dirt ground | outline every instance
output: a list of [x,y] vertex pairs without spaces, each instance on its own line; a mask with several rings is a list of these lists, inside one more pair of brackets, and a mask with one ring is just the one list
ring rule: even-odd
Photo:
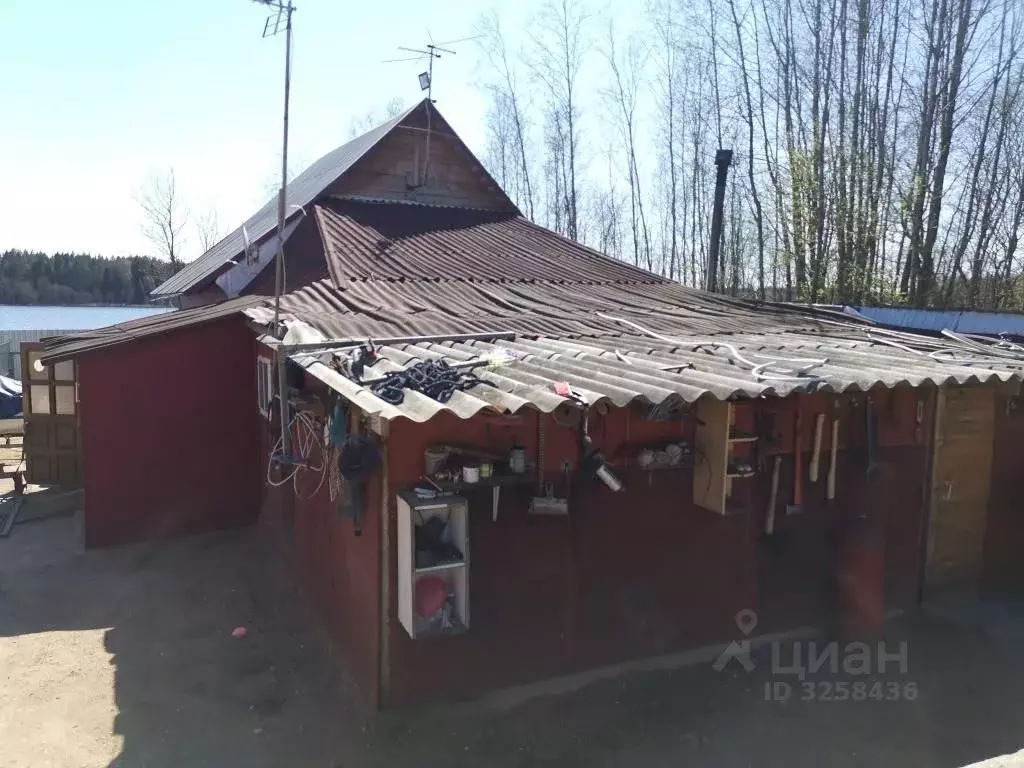
[[[511,708],[503,698],[372,716],[357,704],[358,698],[272,546],[260,528],[84,553],[79,550],[77,515],[19,523],[10,539],[0,539],[0,768],[210,766],[215,767],[522,766],[958,766],[1018,750],[1024,743],[1024,608],[1000,603],[939,605],[938,615],[899,620],[892,636],[909,641],[909,672],[892,680],[917,685],[914,701],[799,701],[799,682],[787,677],[797,691],[787,703],[765,701],[764,685],[773,681],[766,650],[755,654],[756,669],[748,674],[735,664],[722,673],[705,664],[671,671],[636,673],[560,695],[539,696]],[[236,625],[248,628],[242,640],[230,636]]]

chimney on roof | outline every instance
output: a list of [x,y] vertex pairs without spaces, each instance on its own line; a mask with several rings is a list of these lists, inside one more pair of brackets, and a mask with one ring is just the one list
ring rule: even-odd
[[706,290],[713,292],[717,291],[719,256],[722,237],[722,223],[725,193],[728,171],[731,164],[733,153],[731,149],[720,149],[716,152],[715,161],[717,172],[711,227],[711,236],[706,273]]

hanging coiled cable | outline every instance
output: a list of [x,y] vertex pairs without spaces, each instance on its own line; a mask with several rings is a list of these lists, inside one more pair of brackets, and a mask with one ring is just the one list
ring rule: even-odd
[[[307,411],[298,411],[287,427],[291,431],[294,427],[296,440],[292,442],[297,455],[285,457],[283,453],[283,438],[279,437],[268,458],[266,482],[273,487],[280,487],[291,481],[296,497],[300,499],[308,499],[314,497],[323,485],[327,474],[326,454],[323,439],[323,423]],[[300,479],[311,473],[320,477],[312,494],[304,495],[300,492]],[[292,470],[283,477],[276,480],[272,477],[273,467],[278,466],[284,469],[290,465]],[[315,448],[320,460],[315,464],[311,461]]]

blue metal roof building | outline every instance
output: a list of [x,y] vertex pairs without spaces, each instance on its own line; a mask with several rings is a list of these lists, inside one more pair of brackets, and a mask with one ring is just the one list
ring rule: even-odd
[[1024,314],[950,310],[952,311],[883,307],[861,307],[856,309],[857,313],[881,325],[920,331],[938,333],[945,329],[963,333],[990,335],[1007,335],[1024,337]]

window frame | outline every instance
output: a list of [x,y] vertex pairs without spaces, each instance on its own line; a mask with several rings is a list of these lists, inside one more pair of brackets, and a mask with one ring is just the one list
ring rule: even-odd
[[273,400],[275,396],[275,386],[273,360],[269,357],[260,354],[257,358],[256,372],[257,382],[257,402],[259,411],[264,418],[269,419],[272,409]]

